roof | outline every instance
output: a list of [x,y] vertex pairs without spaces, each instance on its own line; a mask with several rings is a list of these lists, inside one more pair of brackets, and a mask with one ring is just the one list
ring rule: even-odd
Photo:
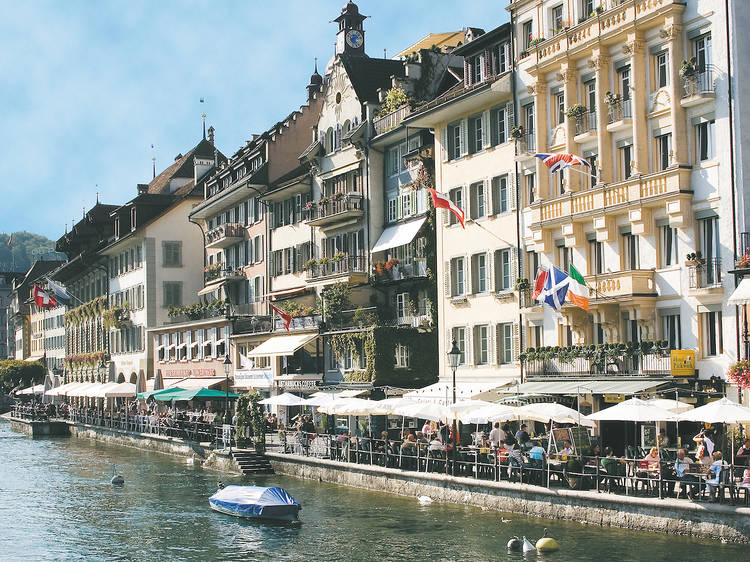
[[[175,162],[164,170],[151,181],[148,185],[147,192],[151,194],[160,194],[168,192],[168,184],[174,178],[194,178],[194,172],[193,158],[197,157],[213,159],[215,152],[214,146],[204,138],[192,149],[186,154],[175,160]],[[220,151],[215,150],[220,162],[227,159]]]
[[423,49],[430,49],[433,45],[442,49],[440,50],[447,51],[451,47],[458,47],[463,44],[464,38],[464,33],[462,29],[458,31],[441,33],[432,33],[427,35],[415,43],[394,56],[394,58],[402,57]]
[[360,102],[366,102],[379,103],[378,89],[389,89],[391,85],[391,76],[405,77],[404,62],[390,59],[382,59],[359,56],[342,53],[339,57],[345,69]]
[[476,37],[471,41],[458,48],[454,52],[455,55],[466,56],[471,55],[491,44],[499,40],[505,39],[510,40],[511,36],[511,30],[510,23],[505,23],[490,31],[482,34]]

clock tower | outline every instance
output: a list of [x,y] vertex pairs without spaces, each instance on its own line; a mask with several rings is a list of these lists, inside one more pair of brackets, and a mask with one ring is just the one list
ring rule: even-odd
[[363,21],[368,17],[359,13],[358,6],[350,1],[342,8],[341,13],[334,21],[339,24],[339,30],[337,34],[336,51],[337,55],[344,53],[354,55],[365,56]]

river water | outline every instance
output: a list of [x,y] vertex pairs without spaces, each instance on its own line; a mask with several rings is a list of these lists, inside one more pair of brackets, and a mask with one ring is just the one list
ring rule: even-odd
[[[602,561],[607,560],[688,561],[749,560],[748,547],[518,516],[452,504],[419,505],[418,500],[278,476],[266,476],[249,479],[219,474],[187,463],[185,459],[76,439],[32,439],[12,431],[7,423],[0,421],[0,560],[122,559],[127,560],[488,560]],[[252,483],[283,486],[302,504],[301,523],[294,526],[261,524],[216,513],[209,508],[207,498],[215,491],[218,478],[225,483]],[[534,543],[547,526],[562,546],[558,552],[541,555],[507,554],[505,544],[512,535],[528,535]],[[109,484],[113,463],[127,481],[120,489]]]

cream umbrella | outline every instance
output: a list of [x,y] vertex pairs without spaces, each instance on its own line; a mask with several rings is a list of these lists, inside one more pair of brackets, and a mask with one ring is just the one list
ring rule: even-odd
[[136,385],[132,383],[126,382],[122,382],[113,387],[108,390],[104,390],[104,398],[128,398],[136,396]]
[[432,421],[443,421],[447,422],[454,419],[454,413],[446,406],[434,403],[416,403],[418,404],[400,406],[395,408],[395,413],[402,416],[411,418],[426,419]]
[[494,422],[507,421],[515,419],[520,419],[518,413],[518,408],[500,404],[492,404],[472,410],[468,410],[457,414],[457,418],[463,423],[468,424],[482,424]]
[[398,415],[402,415],[397,413],[397,409],[418,404],[411,399],[400,397],[397,398],[391,398],[378,401],[374,401],[370,407],[370,411],[371,415],[387,415],[391,414]]
[[267,405],[288,406],[301,406],[305,405],[305,399],[288,392],[287,392],[262,400],[258,403]]
[[678,421],[678,415],[653,405],[646,401],[636,398],[632,398],[621,402],[614,406],[586,416],[589,420],[598,421],[622,421],[645,422],[668,421]]
[[493,403],[488,401],[480,400],[475,400],[469,399],[467,400],[460,400],[453,404],[449,404],[448,407],[451,411],[457,414],[464,412],[476,410],[480,408],[493,405]]
[[535,403],[531,404],[527,404],[518,408],[518,413],[522,419],[526,419],[546,423],[553,421],[559,423],[571,423],[591,427],[595,427],[595,423],[583,416],[576,410],[557,403]]
[[647,401],[650,404],[671,412],[679,414],[695,408],[692,404],[690,404],[671,399],[651,399]]
[[[688,421],[695,421],[707,423],[720,423],[731,424],[750,423],[750,409],[725,397],[721,399],[707,404],[684,413],[679,416],[681,420]],[[734,439],[731,439],[732,451],[732,464],[734,463],[735,457]]]

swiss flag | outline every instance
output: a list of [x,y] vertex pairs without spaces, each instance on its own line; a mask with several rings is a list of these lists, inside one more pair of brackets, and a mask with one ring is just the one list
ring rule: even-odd
[[56,300],[48,293],[35,284],[33,290],[34,301],[37,306],[41,308],[52,308],[58,305],[57,304]]
[[438,192],[432,188],[428,188],[431,194],[434,207],[437,208],[443,208],[448,209],[453,212],[464,229],[465,229],[465,212],[459,207],[444,194]]
[[290,323],[292,318],[290,314],[286,313],[272,304],[269,303],[274,312],[275,312],[283,319],[285,327],[288,333],[290,330]]

